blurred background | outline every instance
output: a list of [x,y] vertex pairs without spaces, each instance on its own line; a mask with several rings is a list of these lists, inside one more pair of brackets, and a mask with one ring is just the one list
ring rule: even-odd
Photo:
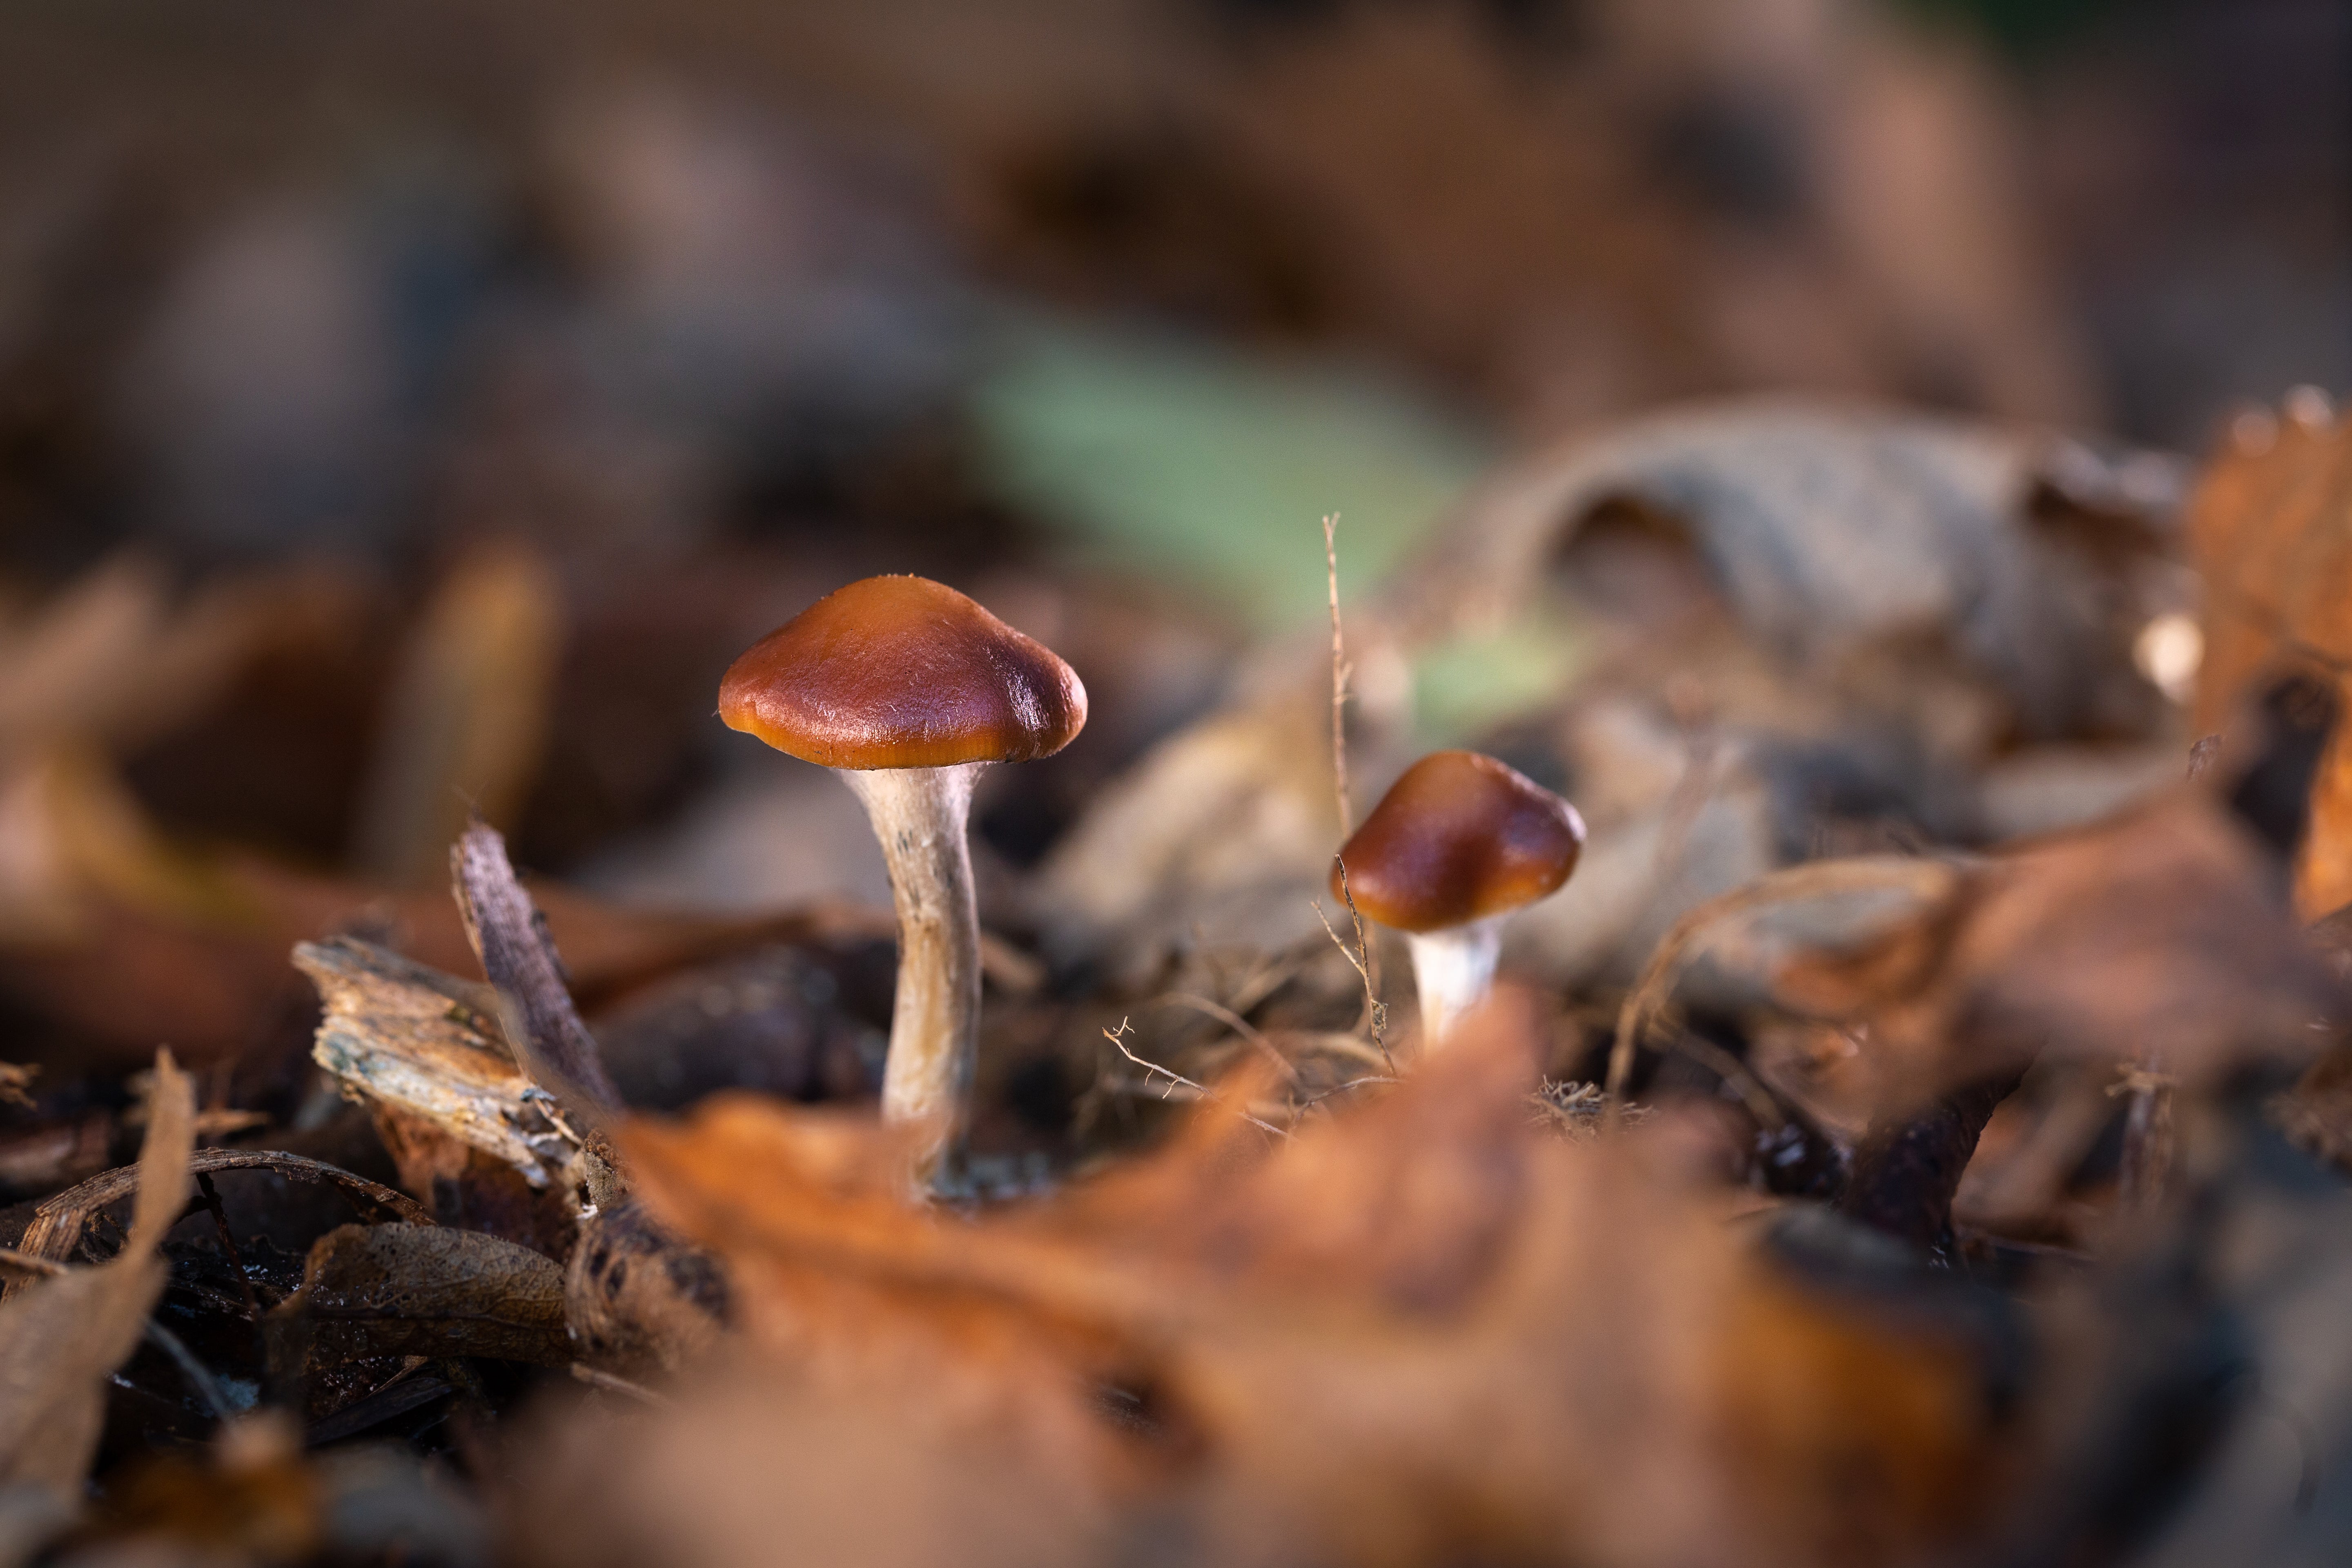
[[873,571],[919,571],[955,583],[1072,659],[1096,697],[1083,740],[982,803],[983,853],[1010,870],[1035,864],[1105,778],[1227,695],[1244,649],[1316,626],[1325,595],[1319,516],[1339,512],[1343,582],[1370,587],[1493,462],[1678,398],[1790,387],[2059,426],[2197,454],[2243,399],[2352,383],[2352,14],[2332,0],[881,0],[854,5],[429,0],[189,7],[151,0],[21,0],[0,16],[0,902],[16,933],[68,923],[61,858],[160,908],[205,897],[202,873],[163,852],[226,846],[341,886],[440,894],[447,841],[470,808],[510,828],[520,862],[618,900],[753,909],[823,896],[887,903],[880,867],[849,794],[718,726],[712,692],[730,656],[826,589]]

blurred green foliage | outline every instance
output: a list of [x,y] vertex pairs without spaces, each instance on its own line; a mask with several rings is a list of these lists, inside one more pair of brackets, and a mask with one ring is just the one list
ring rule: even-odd
[[1518,617],[1493,628],[1441,643],[1420,652],[1412,666],[1415,740],[1425,748],[1473,742],[1497,726],[1540,710],[1557,700],[1589,650],[1570,616],[1539,599]]
[[1205,596],[1253,632],[1294,630],[1321,613],[1327,594],[1320,517],[1339,512],[1341,587],[1351,594],[1375,583],[1496,457],[1496,443],[1474,426],[1359,366],[1275,358],[1198,342],[1017,316],[1003,322],[974,404],[988,481],[1006,499],[1062,526],[1081,562]]

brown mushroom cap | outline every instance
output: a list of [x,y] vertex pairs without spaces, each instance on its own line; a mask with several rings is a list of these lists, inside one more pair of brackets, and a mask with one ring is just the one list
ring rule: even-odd
[[[1549,894],[1565,883],[1575,866],[1586,834],[1573,805],[1494,758],[1465,751],[1442,751],[1419,760],[1400,777],[1340,851],[1351,896],[1361,913],[1385,926],[1412,932],[1429,932],[1502,913]],[[1339,894],[1338,867],[1330,876],[1334,895]]]
[[757,643],[732,664],[720,683],[719,715],[725,722],[796,757],[831,767],[856,770],[936,767],[966,763],[1030,760],[1057,752],[1081,731],[1087,717],[1087,695],[1075,671],[1053,652],[998,619],[969,597],[939,583],[914,575],[886,575],[858,581],[832,593]]

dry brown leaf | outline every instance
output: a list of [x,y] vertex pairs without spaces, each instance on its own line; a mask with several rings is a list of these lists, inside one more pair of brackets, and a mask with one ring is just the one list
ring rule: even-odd
[[163,1288],[166,1269],[157,1249],[181,1213],[190,1187],[189,1163],[193,1142],[194,1095],[167,1052],[158,1055],[132,1222],[123,1249],[107,1263],[37,1279],[0,1300],[0,1484],[43,1487],[67,1500],[77,1499],[100,1436],[106,1379],[130,1356]]
[[476,1356],[562,1366],[572,1359],[564,1322],[562,1269],[538,1251],[490,1236],[438,1226],[343,1226],[321,1237],[311,1248],[301,1290],[288,1307],[309,1319],[312,1365],[380,1355]]
[[[300,1182],[332,1184],[348,1202],[415,1223],[431,1223],[431,1215],[402,1194],[331,1164],[283,1152],[207,1147],[194,1152],[186,1163],[191,1175],[205,1175],[226,1171],[264,1170]],[[19,1248],[26,1254],[58,1263],[68,1259],[79,1242],[85,1226],[99,1210],[132,1195],[141,1188],[141,1167],[122,1167],[101,1173],[39,1203],[25,1230]]]
[[1952,894],[1854,952],[1800,955],[1779,971],[1780,1000],[1802,1010],[1869,1026],[1864,1062],[1879,1111],[1896,1115],[1967,1085],[2015,1077],[2040,1056],[2151,1066],[2191,1087],[2211,1087],[2249,1063],[2301,1064],[2317,1051],[2315,1021],[2343,1016],[2340,989],[2273,894],[2262,849],[2203,794],[2186,786],[2109,824],[2023,847],[1964,870]]
[[0,753],[17,754],[64,741],[136,742],[169,725],[209,694],[267,629],[261,605],[287,585],[266,575],[225,580],[183,605],[173,605],[168,577],[155,563],[124,554],[94,568],[15,625],[0,622]]
[[[2188,511],[2189,542],[2205,584],[2204,648],[2193,711],[2199,734],[2221,733],[2240,716],[2258,687],[2290,671],[2317,675],[2344,697],[2352,697],[2352,418],[2329,422],[2292,400],[2284,418],[2263,412],[2242,415],[2201,478]],[[2352,733],[2340,725],[2330,741],[2311,795],[2312,816],[2296,872],[2297,908],[2309,919],[2352,902]]]
[[[402,952],[432,969],[465,975],[478,967],[458,912],[445,893],[399,892],[294,869],[247,853],[192,854],[166,841],[95,753],[72,750],[29,760],[0,782],[0,988],[28,1011],[58,1021],[109,1055],[87,1064],[130,1067],[165,1037],[191,1065],[207,1065],[247,1047],[288,1003],[287,949],[360,926],[391,929]],[[530,887],[584,1005],[697,961],[767,943],[861,940],[890,927],[859,910],[819,909],[758,916],[700,915],[620,908],[542,881]]]
[[[1574,634],[1584,649],[1543,700],[1558,709],[1614,681],[1642,691],[1685,673],[1741,728],[1812,737],[1865,720],[1972,784],[1999,742],[2161,736],[2171,719],[2162,697],[2133,668],[2132,642],[2144,619],[2123,573],[2053,519],[2084,520],[2145,551],[2162,539],[2177,479],[2172,463],[2147,453],[2107,458],[2057,435],[1821,399],[1770,397],[1691,404],[1591,429],[1499,469],[1433,530],[1424,549],[1347,621],[1360,731],[1349,742],[1358,786],[1376,788],[1409,761],[1416,725],[1413,660],[1517,626]],[[1225,706],[1154,748],[1097,795],[1043,865],[1036,907],[1049,946],[1131,977],[1204,934],[1272,950],[1319,935],[1311,909],[1337,843],[1327,747],[1328,666],[1283,650]],[[1759,875],[1785,857],[1759,780],[1729,764],[1696,808],[1664,799],[1601,827],[1576,879],[1517,921],[1514,962],[1561,985],[1637,966],[1654,938],[1693,905]],[[1582,552],[1632,515],[1673,551],[1721,610],[1660,626],[1620,613],[1627,593]],[[1625,786],[1621,756],[1582,768],[1602,791]],[[1687,763],[1682,741],[1670,737],[1665,794]],[[1592,601],[1582,613],[1563,608],[1555,595],[1578,587]]]
[[[1111,1508],[1159,1521],[1200,1561],[1399,1563],[1457,1560],[1719,1563],[1801,1563],[1889,1561],[1963,1537],[1999,1507],[2002,1436],[1966,1338],[1819,1295],[1725,1226],[1723,1205],[1671,1164],[1668,1140],[1570,1146],[1538,1126],[1523,1099],[1534,1081],[1530,1016],[1507,1005],[1384,1097],[1273,1139],[1220,1106],[1206,1107],[1173,1144],[1118,1173],[1028,1207],[968,1219],[908,1206],[898,1195],[893,1140],[868,1123],[736,1098],[713,1102],[685,1124],[626,1123],[619,1140],[648,1205],[725,1261],[742,1331],[814,1399],[851,1401],[930,1447],[983,1443]],[[753,1482],[784,1501],[789,1468]]]

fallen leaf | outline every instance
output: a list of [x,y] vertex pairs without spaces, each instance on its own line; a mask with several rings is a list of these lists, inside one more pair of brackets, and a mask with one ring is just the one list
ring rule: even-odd
[[2030,844],[1963,868],[1953,891],[1858,949],[1798,955],[1779,970],[1779,999],[1799,1010],[1869,1028],[1862,1062],[1877,1113],[1897,1115],[1967,1085],[2016,1077],[2038,1058],[2154,1066],[2189,1088],[2209,1089],[2248,1065],[2297,1068],[2318,1051],[2315,1021],[2345,1016],[2337,984],[2278,900],[2263,850],[2199,789],[2185,787],[2100,826]]
[[535,1250],[494,1237],[441,1226],[398,1224],[340,1226],[312,1246],[299,1294],[280,1310],[306,1315],[310,1328],[310,1364],[318,1366],[380,1355],[476,1356],[552,1365],[566,1364],[573,1358],[564,1326],[562,1268]]
[[77,1499],[99,1440],[107,1379],[135,1350],[163,1287],[166,1270],[157,1248],[179,1216],[189,1190],[194,1100],[191,1086],[166,1052],[158,1054],[131,1224],[121,1251],[102,1265],[70,1269],[14,1288],[0,1303],[0,1486],[37,1485],[68,1500]]
[[[2292,407],[2281,417],[2263,411],[2242,414],[2205,470],[2188,510],[2188,535],[2204,585],[2202,644],[2193,711],[2197,734],[2224,733],[2240,720],[2262,689],[2292,673],[2316,677],[2337,693],[2339,711],[2352,694],[2352,419],[2319,420]],[[2352,901],[2352,729],[2339,724],[2330,740],[2310,793],[2310,821],[2296,868],[2296,907],[2312,919]]]
[[[1013,1468],[1055,1476],[1088,1510],[1154,1521],[1203,1562],[1405,1563],[1486,1557],[1530,1562],[1888,1562],[1966,1539],[1996,1514],[2014,1453],[1969,1337],[1827,1298],[1727,1227],[1722,1202],[1671,1168],[1668,1141],[1568,1144],[1541,1127],[1524,1101],[1536,1079],[1529,1015],[1507,1005],[1385,1095],[1274,1137],[1213,1103],[1159,1154],[1041,1202],[967,1219],[911,1206],[898,1194],[892,1135],[841,1115],[721,1096],[684,1123],[625,1122],[618,1141],[656,1215],[725,1261],[736,1318],[749,1342],[819,1402],[847,1401],[926,1447],[984,1445]],[[729,1484],[757,1487],[792,1514],[790,1458],[730,1465]]]

